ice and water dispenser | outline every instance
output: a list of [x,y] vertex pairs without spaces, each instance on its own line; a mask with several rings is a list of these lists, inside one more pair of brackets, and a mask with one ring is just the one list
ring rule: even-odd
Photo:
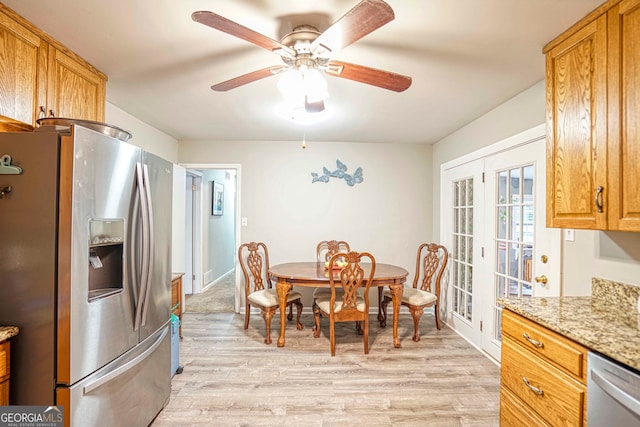
[[89,302],[123,291],[124,269],[124,239],[125,225],[123,219],[92,219],[89,223],[89,287],[88,298]]

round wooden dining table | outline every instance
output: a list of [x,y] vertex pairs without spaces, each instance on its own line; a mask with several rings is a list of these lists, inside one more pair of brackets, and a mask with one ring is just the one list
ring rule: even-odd
[[[280,335],[276,346],[281,347],[285,346],[286,303],[288,295],[293,286],[314,287],[330,287],[329,271],[325,268],[324,263],[314,262],[295,262],[279,264],[269,268],[269,276],[276,281],[276,288],[279,300],[280,318]],[[395,348],[401,348],[400,341],[398,337],[398,320],[404,284],[408,275],[408,271],[401,267],[389,264],[376,263],[373,281],[370,286],[378,288],[378,320],[382,326],[383,320],[381,305],[383,287],[388,286],[391,292],[393,301],[393,339]],[[369,273],[371,265],[364,263],[362,265],[366,278]]]

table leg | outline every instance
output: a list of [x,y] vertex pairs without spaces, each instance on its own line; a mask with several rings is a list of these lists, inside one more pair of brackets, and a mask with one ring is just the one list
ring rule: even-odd
[[401,306],[404,285],[401,283],[389,285],[390,291],[392,296],[393,310],[393,332],[394,348],[401,348],[401,344],[398,335],[398,319]]
[[278,296],[279,300],[280,320],[280,335],[278,339],[277,346],[280,347],[284,347],[285,343],[286,312],[287,300],[289,294],[292,288],[291,284],[284,281],[278,281],[276,284],[276,289]]
[[382,286],[378,286],[378,312],[377,319],[380,325],[382,326],[384,319],[384,317],[382,313],[382,309],[383,291],[384,287]]

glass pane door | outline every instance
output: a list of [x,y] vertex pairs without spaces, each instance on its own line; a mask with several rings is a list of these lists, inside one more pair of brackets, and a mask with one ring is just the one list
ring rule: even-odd
[[473,298],[472,290],[473,268],[473,215],[474,181],[472,177],[453,182],[453,227],[452,234],[453,248],[452,252],[453,294],[453,311],[465,320],[471,321],[473,312],[472,306]]
[[482,281],[483,270],[489,270],[484,266],[481,253],[482,247],[477,243],[482,240],[483,232],[482,227],[484,215],[478,204],[484,201],[484,187],[482,182],[483,160],[477,160],[446,170],[443,176],[443,187],[448,189],[442,192],[442,209],[443,227],[442,242],[449,251],[448,275],[441,299],[446,311],[446,323],[479,348],[481,341],[481,299],[478,294],[479,286],[492,287],[492,282]]
[[[495,262],[494,280],[496,293],[495,297],[532,297],[532,266],[534,223],[534,199],[533,195],[534,173],[534,165],[525,165],[495,172],[496,176],[496,182],[497,202],[494,208],[496,224],[495,249]],[[494,336],[501,340],[500,306],[495,305],[494,310],[495,319],[494,324],[495,331]]]
[[[484,323],[482,345],[483,350],[499,360],[501,347],[501,321],[502,307],[497,304],[496,298],[529,298],[557,293],[559,288],[559,253],[560,243],[558,230],[545,228],[545,199],[546,195],[545,174],[545,154],[544,137],[521,146],[487,157],[485,162],[486,186],[484,207],[487,212],[486,262],[492,270],[483,278],[493,285],[490,294],[483,296],[487,302],[482,309]],[[535,272],[548,276],[550,285],[543,286],[535,281]]]

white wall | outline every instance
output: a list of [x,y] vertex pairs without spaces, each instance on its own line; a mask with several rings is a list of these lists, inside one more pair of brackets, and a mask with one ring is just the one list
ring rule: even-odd
[[172,216],[172,272],[179,273],[183,273],[186,271],[185,266],[185,246],[186,242],[185,229],[185,213],[186,170],[184,167],[174,164],[173,169],[173,193]]
[[178,141],[172,137],[143,122],[116,106],[107,102],[106,106],[105,121],[112,125],[128,131],[133,135],[129,142],[169,161],[177,164],[178,154]]
[[[242,142],[181,141],[179,163],[217,163],[241,165],[241,216],[247,218],[248,225],[241,228],[241,242],[264,241],[269,247],[271,264],[286,262],[315,260],[315,249],[318,241],[328,239],[348,240],[354,250],[371,251],[378,261],[402,265],[412,273],[416,247],[422,242],[431,240],[433,236],[432,214],[433,210],[431,145],[411,145],[352,143],[307,142],[307,149],[302,149],[299,142]],[[322,174],[323,166],[332,171],[336,169],[336,159],[348,166],[347,173],[353,173],[358,166],[363,168],[364,181],[352,187],[334,177],[327,183],[312,183],[311,171]],[[307,298],[303,303],[307,306],[312,302]]]
[[[237,249],[235,242],[235,219],[236,213],[234,200],[235,196],[235,179],[231,177],[227,179],[227,171],[223,169],[216,169],[204,170],[198,170],[203,173],[204,190],[205,194],[203,210],[203,234],[204,238],[203,251],[203,271],[209,280],[202,283],[204,287],[230,271],[234,268],[235,253]],[[212,216],[212,181],[224,186],[223,216]]]
[[[574,242],[562,242],[563,271],[562,290],[563,295],[591,295],[591,277],[599,277],[631,284],[640,285],[640,233],[605,232],[582,230],[576,230]],[[545,122],[545,86],[543,80],[530,88],[471,123],[436,143],[433,148],[433,170],[434,200],[440,200],[440,165],[458,157],[494,143]],[[439,206],[435,203],[433,208],[434,224],[433,235],[439,236],[440,230]]]

